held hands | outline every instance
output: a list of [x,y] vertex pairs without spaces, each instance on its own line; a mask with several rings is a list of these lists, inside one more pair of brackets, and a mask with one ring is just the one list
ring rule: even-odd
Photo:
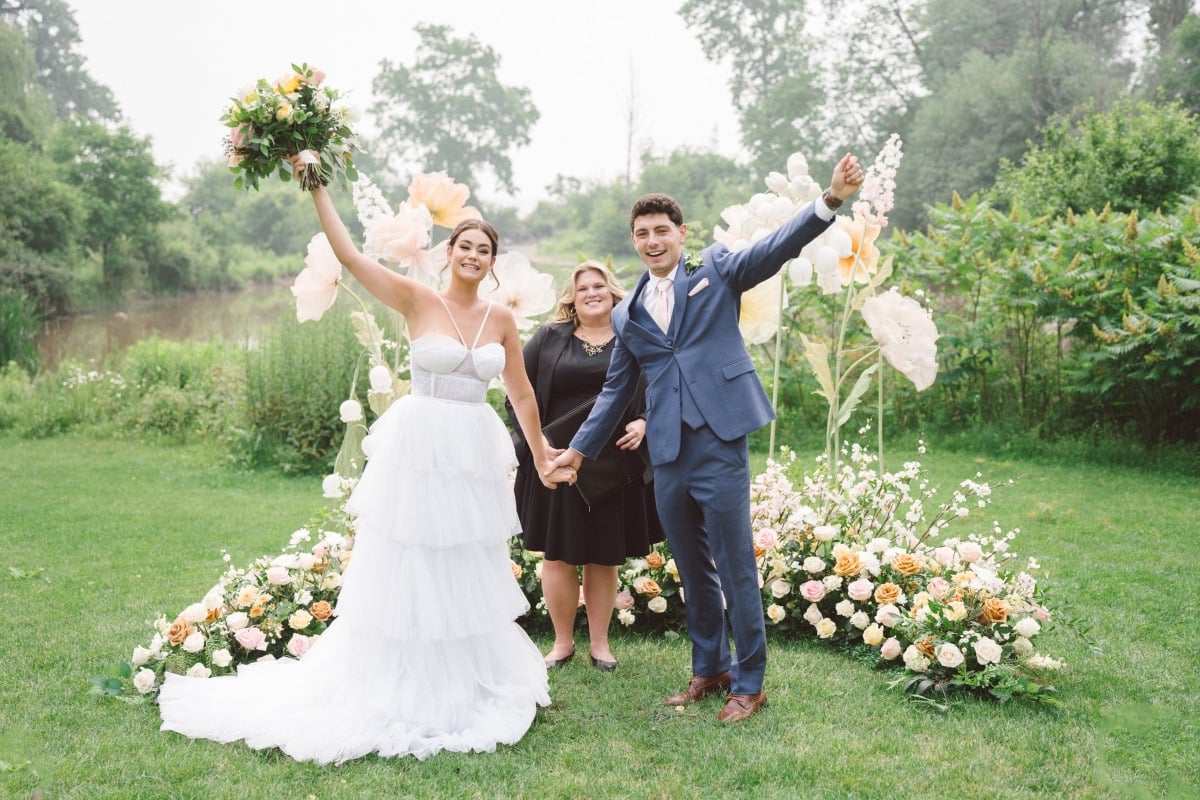
[[563,482],[574,483],[575,477],[575,469],[556,466],[556,460],[566,451],[554,448],[543,438],[542,444],[543,454],[537,461],[536,467],[541,481],[546,488],[553,490],[557,488],[557,484]]
[[618,448],[624,450],[635,450],[639,448],[644,440],[645,430],[645,419],[635,419],[628,424],[625,428],[626,432],[616,443]]
[[841,200],[849,199],[861,186],[864,180],[863,170],[856,157],[851,154],[847,153],[838,163],[835,167],[829,190],[831,194]]
[[571,486],[576,482],[578,469],[584,457],[575,450],[569,448],[563,451],[558,451],[557,457],[553,459],[546,469],[542,471],[541,476],[542,482],[551,488],[555,488],[552,484],[567,482]]

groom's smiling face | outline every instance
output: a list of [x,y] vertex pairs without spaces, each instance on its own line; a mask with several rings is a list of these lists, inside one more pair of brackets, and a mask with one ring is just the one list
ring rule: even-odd
[[637,217],[634,221],[632,232],[632,240],[636,250],[653,275],[660,277],[668,274],[679,262],[686,233],[686,224],[676,226],[665,213],[656,213]]

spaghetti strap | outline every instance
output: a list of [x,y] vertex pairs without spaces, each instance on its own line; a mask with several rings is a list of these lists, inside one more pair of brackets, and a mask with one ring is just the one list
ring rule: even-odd
[[[465,339],[446,302],[442,295],[435,293],[446,312],[452,324],[461,343],[466,347]],[[485,321],[486,319],[486,312],[485,314]]]
[[471,346],[472,351],[476,348],[479,340],[486,325],[486,323],[492,307],[492,302],[488,301],[484,316],[475,338]]

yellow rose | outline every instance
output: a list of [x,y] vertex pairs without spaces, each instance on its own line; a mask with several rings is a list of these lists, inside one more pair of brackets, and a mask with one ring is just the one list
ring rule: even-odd
[[313,620],[313,616],[303,609],[298,609],[289,616],[288,624],[293,630],[300,631],[307,627]]
[[771,604],[767,610],[767,616],[772,622],[777,624],[787,616],[785,609],[777,604]]
[[280,82],[277,87],[282,94],[290,94],[296,92],[299,88],[302,80],[298,74],[293,74],[288,78]]
[[523,570],[521,566],[514,560],[510,559],[511,570],[515,580],[519,580],[523,574]]
[[894,569],[902,575],[907,576],[913,575],[922,570],[924,566],[923,561],[908,553],[903,553],[898,555],[892,560],[891,565]]
[[862,571],[862,564],[856,552],[846,550],[837,556],[837,560],[833,569],[835,574],[845,577],[856,576]]
[[287,119],[291,116],[293,109],[287,102],[281,104],[277,107],[275,116],[277,120],[282,121]]
[[984,603],[982,612],[978,620],[984,624],[996,624],[1005,622],[1008,614],[1008,607],[1004,600],[997,598],[988,598]]
[[900,587],[893,583],[888,582],[882,584],[877,587],[874,593],[875,600],[880,604],[896,603],[901,595]]
[[674,558],[667,560],[665,567],[666,571],[673,577],[678,580],[679,576],[678,570]]
[[657,583],[652,579],[647,578],[646,580],[642,582],[639,591],[644,595],[652,598],[661,594],[661,589]]
[[879,624],[873,623],[863,631],[862,636],[864,643],[873,646],[879,646],[882,642],[884,638],[883,628]]
[[324,622],[332,616],[332,606],[326,601],[318,601],[311,606],[310,611],[313,617],[319,621]]
[[646,556],[645,560],[649,568],[654,569],[662,568],[666,564],[664,557],[656,551],[652,551]]
[[959,600],[954,600],[946,605],[943,610],[943,615],[945,619],[951,622],[957,622],[965,619],[967,612],[964,603]]
[[173,645],[177,646],[182,644],[193,631],[191,624],[182,619],[177,619],[169,626],[166,636],[168,642]]

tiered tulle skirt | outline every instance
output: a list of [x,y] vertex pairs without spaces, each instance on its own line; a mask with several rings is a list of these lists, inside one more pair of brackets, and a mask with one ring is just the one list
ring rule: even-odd
[[254,748],[276,747],[300,761],[339,762],[375,752],[383,756],[413,755],[422,759],[440,751],[488,751],[518,741],[532,724],[537,706],[549,704],[546,672],[540,652],[514,620],[529,607],[511,572],[507,540],[519,530],[508,474],[514,462],[511,440],[490,406],[410,396],[397,401],[372,427],[373,456],[348,505],[358,518],[356,542],[337,604],[337,618],[300,661],[288,659],[242,666],[236,676],[201,679],[169,675],[159,697],[164,729],[224,742],[242,740]]

